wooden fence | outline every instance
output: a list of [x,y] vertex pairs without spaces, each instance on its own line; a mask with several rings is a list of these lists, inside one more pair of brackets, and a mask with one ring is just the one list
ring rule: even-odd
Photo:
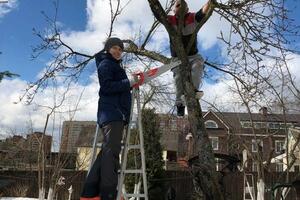
[[[2,196],[15,196],[19,192],[23,192],[28,197],[38,197],[37,172],[15,171],[0,171],[0,200]],[[176,192],[176,200],[188,200],[192,199],[194,191],[192,177],[190,173],[185,171],[168,171],[165,179],[155,181],[161,181],[165,183],[166,188],[173,187]],[[66,171],[61,174],[65,179],[65,185],[59,186],[58,191],[57,200],[64,200],[68,199],[68,189],[72,184],[73,191],[72,196],[72,200],[79,200],[81,190],[86,176],[86,172],[80,171]],[[225,193],[228,200],[243,200],[244,178],[244,173],[234,173],[223,176],[224,193]],[[267,173],[265,176],[267,190],[265,194],[266,200],[272,200],[272,192],[271,188],[274,187],[282,173]],[[292,188],[287,199],[285,200],[296,200],[296,192]],[[295,173],[290,173],[290,180],[293,181],[300,175]],[[256,174],[253,174],[255,180],[256,182]],[[219,177],[222,177],[221,173]]]

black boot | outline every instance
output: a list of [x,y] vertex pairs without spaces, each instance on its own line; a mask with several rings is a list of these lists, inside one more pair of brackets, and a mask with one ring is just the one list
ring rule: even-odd
[[117,192],[116,187],[101,187],[101,200],[116,200],[117,196]]
[[182,105],[182,104],[178,104],[180,105],[177,105],[177,116],[182,117],[185,115],[185,106]]

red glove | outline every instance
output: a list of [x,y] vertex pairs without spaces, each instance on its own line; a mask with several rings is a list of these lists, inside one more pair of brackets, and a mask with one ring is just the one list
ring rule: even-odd
[[141,72],[133,74],[134,80],[133,82],[132,80],[132,84],[131,87],[133,88],[137,88],[144,83],[144,74]]

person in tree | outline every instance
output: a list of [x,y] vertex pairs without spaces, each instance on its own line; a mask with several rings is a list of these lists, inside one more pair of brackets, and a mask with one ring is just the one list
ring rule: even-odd
[[[174,15],[168,15],[168,20],[171,25],[176,29],[178,28],[180,15],[182,14],[184,15],[183,28],[182,26],[181,38],[184,46],[186,49],[191,39],[192,34],[195,32],[197,24],[206,16],[210,10],[211,3],[210,0],[196,13],[190,12],[187,3],[183,0],[177,0],[174,5]],[[201,80],[202,78],[204,61],[202,57],[198,53],[197,42],[197,38],[196,36],[193,42],[192,40],[192,45],[189,52],[187,52],[189,61],[191,65],[191,69],[192,81],[194,86],[196,90],[196,98],[200,99],[203,95],[203,91],[198,91],[199,88],[202,82]],[[177,116],[184,116],[185,112],[184,87],[182,84],[182,79],[180,75],[180,71],[179,67],[172,68],[172,70],[175,81],[176,91],[176,98],[175,105],[177,108]],[[170,36],[170,47],[171,55],[176,61],[177,55],[174,44]]]
[[138,87],[136,79],[130,81],[127,76],[125,71],[122,67],[121,62],[122,62],[121,58],[124,47],[123,42],[118,38],[112,37],[107,40],[103,50],[96,54],[96,62],[99,81],[100,86],[99,95],[97,119],[97,123],[102,130],[103,136],[103,141],[101,149],[85,181],[80,200],[115,200],[117,195],[118,174],[119,166],[119,155],[121,148],[121,141],[124,128],[127,123],[128,125],[131,108],[131,87]]

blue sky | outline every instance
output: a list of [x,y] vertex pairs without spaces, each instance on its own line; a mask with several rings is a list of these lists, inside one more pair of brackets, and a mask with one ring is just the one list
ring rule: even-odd
[[[12,8],[7,10],[7,6],[0,5],[0,52],[0,71],[8,70],[21,76],[17,78],[3,80],[0,85],[0,134],[3,127],[11,129],[25,130],[29,120],[30,119],[35,130],[43,130],[45,115],[49,110],[40,107],[36,105],[52,105],[53,101],[54,93],[61,94],[64,88],[59,88],[58,92],[52,88],[48,88],[35,98],[35,105],[29,106],[25,106],[22,104],[13,104],[22,93],[26,87],[27,82],[31,82],[36,80],[38,75],[51,60],[51,54],[47,53],[35,60],[31,61],[32,47],[40,43],[39,39],[33,33],[32,28],[42,31],[47,29],[47,23],[40,11],[44,11],[48,16],[53,17],[54,13],[54,7],[51,0],[8,0]],[[110,18],[110,14],[107,0],[60,0],[57,20],[60,25],[63,40],[77,51],[92,55],[103,48],[103,42],[106,38],[109,26]],[[146,31],[154,20],[146,0],[132,0],[131,4],[125,9],[122,15],[115,24],[115,30],[113,35],[122,38],[137,37],[135,33]],[[65,106],[69,110],[73,109],[80,95],[80,92],[85,91],[78,106],[79,110],[74,116],[74,120],[95,120],[97,104],[97,93],[99,87],[95,73],[93,73],[94,62],[91,62],[91,68],[85,81],[87,84],[78,84],[71,87],[70,93]],[[220,33],[220,28],[226,31],[231,27],[219,20],[219,16],[213,15],[201,30],[198,35],[199,46],[200,51],[204,58],[219,58],[223,59],[222,54],[223,49],[217,38]],[[227,86],[233,83],[227,82],[212,83],[204,81],[203,87],[205,100],[211,102],[219,101],[219,105],[225,107],[233,101]],[[168,41],[168,37],[165,30],[161,27],[152,39],[154,42],[149,44],[148,49],[155,50],[167,49]],[[300,0],[288,0],[287,6],[297,11],[291,14],[294,19],[296,24],[300,25]],[[300,55],[294,55],[296,58],[291,63],[293,75],[300,77]],[[187,0],[191,11],[197,11],[207,0]],[[62,116],[58,122],[54,122],[56,131],[63,120],[70,120],[69,116]],[[172,79],[172,74],[168,73],[164,78],[169,81],[169,85],[173,88]],[[300,38],[293,45],[300,47]]]
[[[52,18],[54,15],[54,6],[52,2],[53,1],[27,0],[17,2],[17,7],[0,19],[1,34],[0,41],[0,51],[2,51],[2,55],[0,55],[0,70],[9,70],[20,75],[22,79],[30,81],[35,80],[37,74],[43,67],[47,61],[47,56],[43,56],[33,61],[31,60],[32,46],[39,44],[39,40],[33,33],[33,28],[40,30],[44,30],[47,26],[45,18],[41,13],[43,11]],[[65,29],[80,30],[84,30],[86,23],[86,2],[77,0],[70,3],[70,1],[62,0],[59,5],[58,20],[63,24]]]
[[[48,16],[53,17],[54,15],[54,6],[52,1],[28,0],[24,0],[22,1],[17,1],[17,7],[7,14],[0,18],[1,35],[0,40],[0,50],[2,53],[0,56],[0,70],[7,70],[19,74],[21,79],[32,81],[36,80],[37,75],[49,60],[49,55],[45,54],[35,60],[31,60],[32,46],[39,44],[39,40],[33,33],[32,29],[43,30],[47,28],[47,24],[45,19],[41,12],[45,12]],[[62,25],[62,30],[67,31],[84,31],[87,25],[87,5],[86,1],[80,0],[71,1],[65,0],[60,0],[59,3],[58,20]],[[216,48],[210,47],[212,48],[203,49],[199,44],[199,47],[205,56],[213,58],[216,57]],[[287,4],[289,8],[292,8],[298,10],[300,6],[300,0],[289,0]],[[300,23],[300,12],[293,12],[291,17]]]

